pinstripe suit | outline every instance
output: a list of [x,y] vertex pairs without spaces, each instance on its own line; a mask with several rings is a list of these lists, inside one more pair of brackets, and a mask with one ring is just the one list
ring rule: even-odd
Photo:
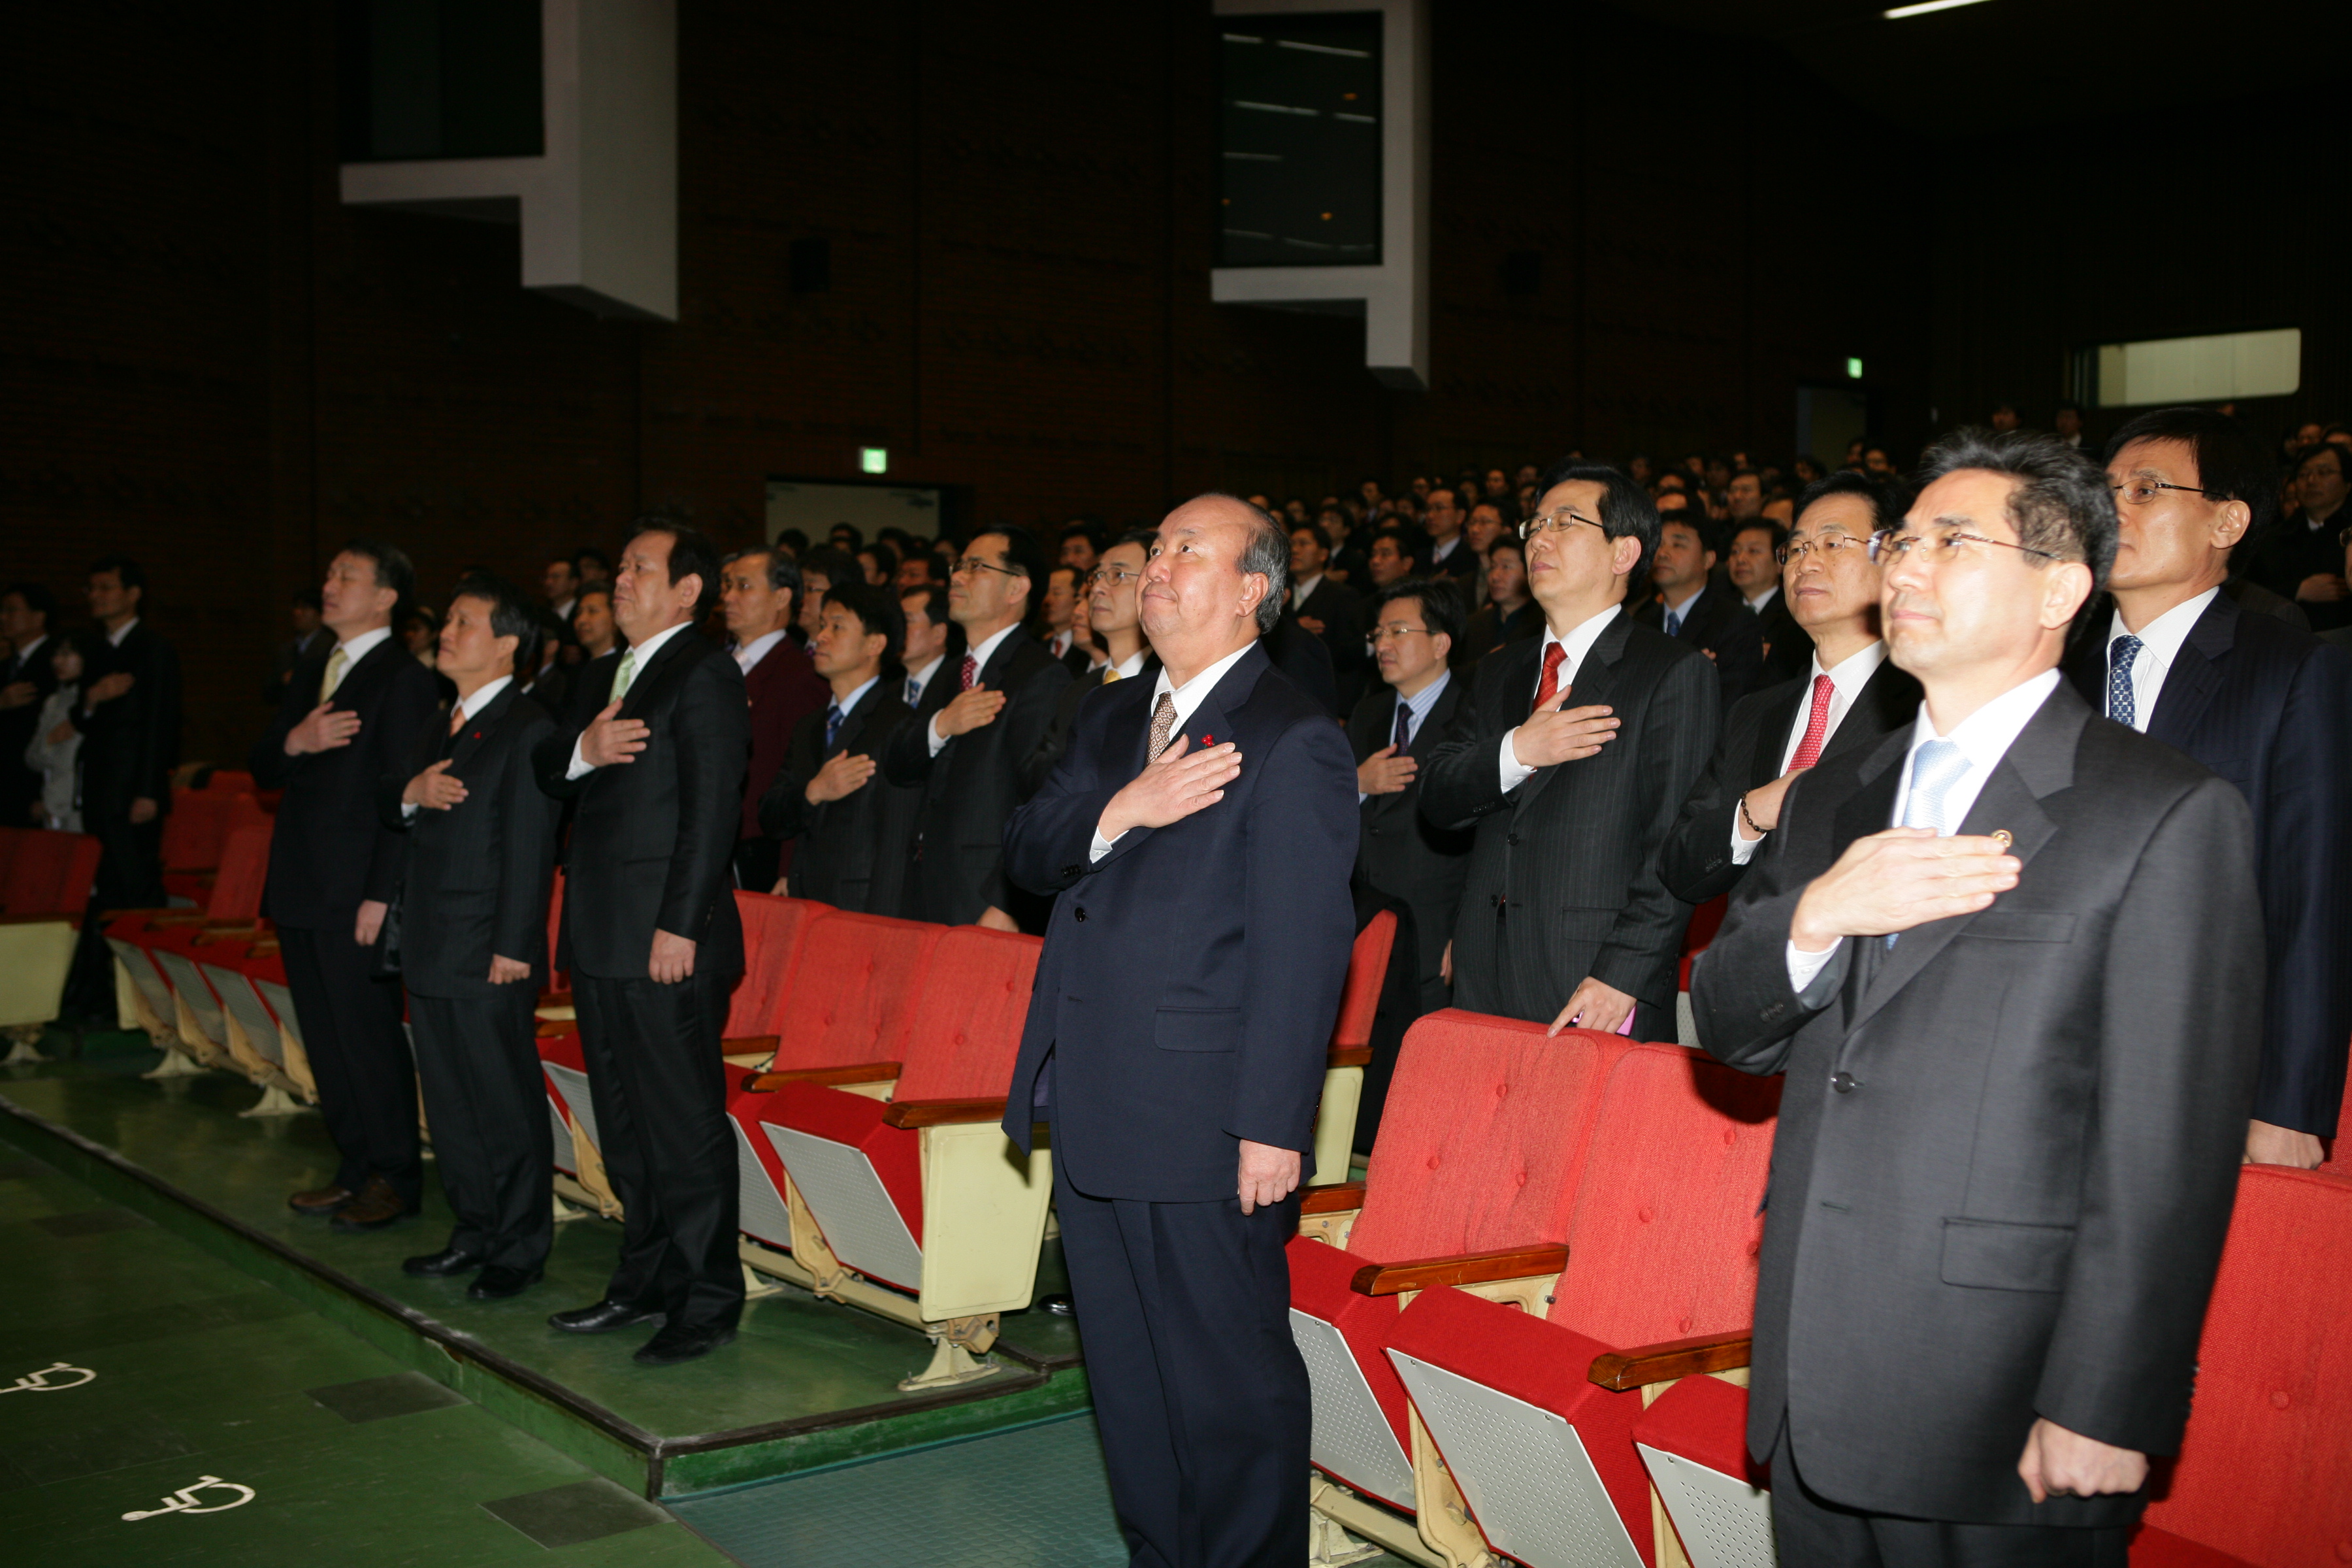
[[1455,1005],[1473,1010],[1549,1023],[1587,975],[1637,999],[1636,1034],[1652,1033],[1674,1005],[1679,945],[1691,907],[1672,896],[1660,879],[1660,850],[1683,801],[1706,768],[1717,739],[1720,684],[1716,667],[1692,646],[1619,614],[1601,632],[1571,678],[1570,708],[1607,704],[1622,725],[1595,756],[1539,770],[1506,795],[1496,761],[1503,735],[1528,719],[1538,687],[1543,639],[1506,645],[1479,662],[1474,686],[1422,777],[1422,811],[1440,827],[1476,829],[1454,937]]

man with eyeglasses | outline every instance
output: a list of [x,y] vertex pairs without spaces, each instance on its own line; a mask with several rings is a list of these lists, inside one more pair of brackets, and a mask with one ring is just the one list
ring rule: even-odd
[[1782,583],[1782,569],[1790,526],[1759,515],[1734,524],[1726,564],[1728,582],[1758,619],[1761,665],[1757,682],[1759,687],[1795,678],[1805,670],[1812,657],[1812,642],[1793,613]]
[[2235,603],[2224,588],[2231,557],[2256,520],[2273,511],[2273,468],[2232,419],[2204,409],[2173,408],[2140,415],[2118,430],[2108,445],[2107,479],[2116,497],[2120,531],[2110,598],[2095,599],[2081,619],[2067,671],[2078,692],[2108,717],[2175,747],[2239,786],[2253,816],[2268,952],[2263,1057],[2244,1150],[2248,1162],[2316,1167],[2337,1127],[2352,1027],[2352,660],[2311,635]]
[[1885,734],[1914,722],[1921,696],[1917,680],[1887,660],[1879,624],[1880,577],[1874,541],[1900,520],[1896,498],[1876,480],[1843,470],[1809,487],[1796,529],[1784,547],[1786,596],[1793,602],[1795,623],[1808,635],[1808,673],[1743,698],[1730,709],[1706,775],[1685,801],[1662,854],[1662,878],[1676,897],[1695,904],[1732,891],[1778,823],[1790,784],[1807,769],[1876,743]]
[[[1383,590],[1373,605],[1370,639],[1383,687],[1364,696],[1352,711],[1347,729],[1357,766],[1362,838],[1357,857],[1357,878],[1366,888],[1406,904],[1412,917],[1422,1014],[1444,1008],[1452,999],[1446,960],[1468,867],[1471,835],[1439,827],[1421,816],[1418,774],[1444,736],[1468,684],[1449,673],[1449,660],[1465,622],[1459,591],[1450,580],[1409,580]],[[1366,1105],[1360,1112],[1360,1142],[1365,1142],[1363,1121],[1377,1121],[1379,1096],[1368,1073]]]
[[1080,708],[1091,692],[1103,686],[1156,672],[1157,663],[1143,636],[1139,612],[1138,588],[1150,549],[1158,537],[1154,530],[1131,530],[1101,554],[1085,584],[1086,609],[1093,633],[1108,655],[1104,663],[1071,682],[1057,698],[1055,713],[1046,733],[1024,766],[1024,788],[1032,793],[1050,773],[1066,749]]
[[1770,1468],[1780,1560],[1806,1564],[2121,1563],[2147,1496],[2148,1456],[2176,1451],[2188,1413],[2202,1320],[2231,1211],[2259,1050],[2263,932],[2251,817],[2237,790],[2181,753],[2094,713],[2060,678],[2067,626],[2116,557],[2116,509],[2097,465],[2048,436],[1962,431],[1931,448],[1903,529],[1882,544],[1881,613],[1892,659],[1920,680],[1925,698],[1914,724],[1801,773],[1692,981],[1697,1032],[1706,1050],[1742,1071],[1785,1074],[1756,1297],[1747,1443]]
[[1468,1010],[1649,1037],[1672,1037],[1680,943],[1689,911],[1659,879],[1658,855],[1680,805],[1713,752],[1720,712],[1716,668],[1691,647],[1627,616],[1624,599],[1658,543],[1658,515],[1643,490],[1615,468],[1569,462],[1549,474],[1536,515],[1522,525],[1530,589],[1547,621],[1543,636],[1486,654],[1441,745],[1422,774],[1422,812],[1436,826],[1475,833],[1453,945],[1454,1001]]
[[1002,868],[1004,823],[1026,796],[1024,766],[1047,731],[1059,696],[1072,679],[1070,670],[1023,628],[1033,590],[1047,577],[1043,547],[1028,530],[1010,528],[987,531],[973,538],[950,575],[947,613],[965,633],[967,647],[959,669],[950,668],[926,687],[913,720],[895,731],[884,754],[884,773],[892,784],[923,789],[915,865],[910,877],[910,917],[946,924],[977,923],[1005,931],[1020,929]]
[[2253,574],[2268,587],[2298,602],[2316,629],[2330,629],[2345,622],[2352,594],[2343,574],[2341,530],[2352,518],[2346,502],[2352,498],[2352,484],[2347,484],[2352,456],[2345,447],[2324,443],[2300,448],[2293,459],[2290,482],[2300,510],[2259,548]]

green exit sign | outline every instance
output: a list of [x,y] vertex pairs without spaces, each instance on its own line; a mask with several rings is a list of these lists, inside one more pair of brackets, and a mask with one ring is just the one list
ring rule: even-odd
[[1849,379],[1861,380],[1864,375],[1864,362],[1861,358],[1849,356],[1845,362],[1845,369]]
[[859,461],[861,471],[870,475],[879,475],[887,473],[888,466],[888,454],[887,448],[874,447],[859,448]]

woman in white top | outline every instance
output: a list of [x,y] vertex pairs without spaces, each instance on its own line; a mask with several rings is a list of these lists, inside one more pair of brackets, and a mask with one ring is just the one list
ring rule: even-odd
[[81,736],[68,716],[78,700],[89,652],[87,634],[76,632],[57,637],[51,662],[59,684],[46,700],[24,759],[26,766],[43,774],[41,807],[44,826],[79,833],[82,827],[79,799],[79,756]]

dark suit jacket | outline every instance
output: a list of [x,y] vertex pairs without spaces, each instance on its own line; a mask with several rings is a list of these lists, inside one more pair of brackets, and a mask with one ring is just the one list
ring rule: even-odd
[[2036,1415],[2100,1441],[2153,1454],[2175,1451],[2188,1412],[2201,1321],[2232,1206],[2258,1048],[2263,940],[2250,816],[2238,793],[2178,752],[2094,715],[2062,685],[1992,771],[1958,832],[2011,832],[2021,880],[1986,910],[1913,928],[1889,951],[1879,938],[1853,938],[1802,996],[1791,990],[1785,947],[1797,900],[1853,839],[1889,826],[1911,732],[1812,768],[1791,785],[1782,817],[1694,974],[1692,997],[1705,1048],[1742,1071],[1785,1074],[1758,1289],[1748,1433],[1751,1452],[1769,1451],[1785,1417],[1807,1486],[1835,1503],[1873,1512],[1997,1524],[2125,1525],[2137,1516],[2146,1494],[2031,1502],[2015,1468]]
[[1530,600],[1506,616],[1491,600],[1468,616],[1463,638],[1458,642],[1450,661],[1458,673],[1466,676],[1486,655],[1509,643],[1542,637],[1545,627],[1542,608]]
[[[135,678],[131,690],[86,712],[77,702],[68,716],[84,736],[79,754],[85,821],[124,816],[136,798],[153,799],[162,812],[171,809],[170,774],[179,761],[182,719],[182,675],[177,651],[142,618],[115,647],[100,637],[98,654],[84,673],[84,691],[106,675],[126,671]],[[312,667],[313,686],[323,661]]]
[[1591,757],[1539,770],[1507,795],[1501,792],[1497,757],[1503,735],[1528,718],[1538,683],[1543,641],[1511,644],[1481,660],[1471,693],[1421,779],[1421,810],[1436,826],[1476,830],[1454,941],[1455,1002],[1464,1008],[1549,1023],[1588,974],[1654,1009],[1672,1009],[1677,991],[1679,948],[1690,910],[1659,879],[1659,855],[1666,834],[1714,749],[1720,716],[1715,668],[1691,647],[1620,614],[1603,629],[1574,677],[1569,706],[1609,705],[1622,723],[1617,734]]
[[0,826],[20,829],[35,826],[31,811],[41,796],[41,774],[26,764],[25,754],[35,735],[44,704],[58,684],[51,658],[58,645],[56,634],[49,634],[28,655],[12,655],[0,668],[0,686],[28,681],[36,689],[31,702],[0,712]]
[[[2146,733],[2189,755],[2239,787],[2252,812],[2268,954],[2263,1057],[2252,1113],[2257,1119],[2326,1137],[2336,1133],[2352,1028],[2352,659],[2271,616],[2249,612],[2225,595],[2217,595],[2192,627],[2158,694]],[[2069,658],[2067,674],[2086,701],[2104,710],[2111,602],[2101,596]]]
[[[529,694],[509,684],[452,738],[446,715],[436,710],[414,739],[407,763],[380,778],[376,802],[383,825],[403,837],[400,969],[408,991],[431,997],[479,998],[504,993],[487,979],[493,956],[530,963],[533,977],[518,984],[543,985],[548,974],[546,925],[560,808],[535,782],[533,754],[538,744],[556,733],[556,722]],[[425,809],[404,818],[400,799],[410,780],[446,754],[452,760],[447,773],[467,786],[467,798],[446,811]]]
[[863,786],[838,800],[810,805],[804,791],[827,760],[844,754],[878,757],[892,735],[911,715],[902,699],[903,678],[887,674],[846,712],[831,749],[824,745],[825,710],[805,716],[795,731],[787,758],[761,801],[762,831],[792,842],[788,883],[790,894],[859,912],[901,917],[919,791],[892,785],[878,773]]
[[[761,835],[761,806],[770,785],[785,761],[798,726],[813,712],[821,719],[832,695],[827,682],[815,673],[808,656],[787,637],[772,646],[744,679],[750,705],[751,742],[746,784],[737,832],[740,840]],[[788,847],[783,864],[790,865]]]
[[381,778],[410,763],[416,735],[430,723],[439,722],[436,678],[407,651],[396,632],[349,667],[332,695],[333,709],[359,715],[362,726],[343,747],[291,757],[283,750],[287,736],[312,710],[336,638],[324,636],[295,671],[275,721],[253,748],[247,763],[259,788],[285,791],[273,827],[263,912],[279,924],[300,929],[348,931],[362,900],[391,902],[398,893],[403,837],[382,823],[376,793]]
[[[1444,946],[1451,939],[1468,869],[1472,834],[1439,827],[1421,813],[1422,777],[1419,773],[1402,792],[1367,796],[1359,807],[1361,833],[1357,860],[1358,878],[1376,891],[1404,900],[1412,909],[1420,962],[1418,976],[1437,974]],[[1350,717],[1347,733],[1357,764],[1392,742],[1398,698],[1394,689],[1384,684],[1363,698]],[[1451,674],[1447,685],[1414,732],[1407,752],[1425,771],[1446,736],[1470,687],[1468,677]]]
[[2301,515],[2280,520],[2252,549],[2249,574],[2261,584],[2292,602],[2302,581],[2312,575],[2325,574],[2341,574],[2345,568],[2345,550],[2336,542],[2339,531],[2352,521],[2352,508],[2345,508],[2314,530]]
[[1377,676],[1366,643],[1366,600],[1348,585],[1322,577],[1303,606],[1286,612],[1285,621],[1295,625],[1302,616],[1318,620],[1324,626],[1319,637],[1331,658],[1338,713],[1349,713]]
[[[1810,665],[1806,675],[1752,694],[1733,705],[1725,720],[1721,740],[1704,778],[1686,798],[1661,855],[1661,879],[1676,897],[1695,905],[1730,891],[1748,868],[1731,860],[1730,836],[1742,795],[1778,778],[1791,727],[1811,707]],[[1824,745],[1820,762],[1826,763],[1915,722],[1922,695],[1917,681],[1889,661],[1882,662]]]
[[1004,692],[1007,700],[992,723],[948,740],[935,758],[928,746],[930,719],[959,694],[961,655],[952,655],[925,687],[918,711],[893,734],[883,754],[882,772],[892,784],[920,789],[919,849],[909,884],[908,916],[946,924],[971,923],[989,907],[1006,910],[1010,896],[1003,868],[1005,825],[1028,793],[1023,769],[1051,725],[1056,700],[1071,680],[1069,671],[1024,630],[1015,626],[998,645],[978,674],[978,686]]
[[[738,974],[744,963],[740,922],[733,895],[731,861],[750,749],[751,719],[743,676],[732,658],[689,626],[667,640],[635,673],[618,716],[649,725],[645,749],[632,762],[594,769],[575,780],[565,777],[580,731],[568,727],[539,742],[533,763],[541,788],[552,797],[577,801],[569,849],[558,965],[603,979],[645,979],[656,930],[697,942],[696,973]],[[581,708],[592,716],[607,705],[619,661],[596,660],[582,668]]]
[[1761,612],[1751,612],[1757,616],[1761,650],[1760,669],[1755,689],[1808,674],[1814,650],[1811,637],[1796,620],[1789,605],[1789,597],[1785,588],[1776,592]]
[[1336,669],[1330,653],[1323,639],[1310,635],[1293,619],[1279,620],[1274,630],[1264,638],[1265,650],[1275,666],[1326,710],[1326,718],[1341,719]]
[[[1711,657],[1718,674],[1721,705],[1727,709],[1755,688],[1761,677],[1763,661],[1761,624],[1736,591],[1724,583],[1710,581],[1686,611],[1676,635],[1681,640]],[[1662,629],[1665,612],[1663,601],[1653,597],[1642,605],[1635,616],[1646,626]]]
[[1240,776],[1219,803],[1166,828],[1129,830],[1098,863],[1088,853],[1103,808],[1144,767],[1154,681],[1121,680],[1087,700],[1069,750],[1045,785],[1014,815],[1004,834],[1006,874],[1041,896],[1058,894],[1039,965],[1003,1127],[1018,1145],[1029,1147],[1039,1074],[1050,1052],[1056,1170],[1083,1194],[1175,1203],[1232,1199],[1240,1138],[1307,1152],[1355,927],[1348,879],[1358,838],[1351,765],[1341,730],[1255,647],[1220,679],[1184,727],[1193,749],[1232,740],[1245,760]]
[[[1105,679],[1109,666],[1101,667],[1076,679],[1057,696],[1054,715],[1046,732],[1023,767],[1023,787],[1025,796],[1041,787],[1065,752],[1085,700],[1096,688],[1111,683]],[[1147,647],[1136,679],[1155,682],[1160,667],[1156,655]]]

